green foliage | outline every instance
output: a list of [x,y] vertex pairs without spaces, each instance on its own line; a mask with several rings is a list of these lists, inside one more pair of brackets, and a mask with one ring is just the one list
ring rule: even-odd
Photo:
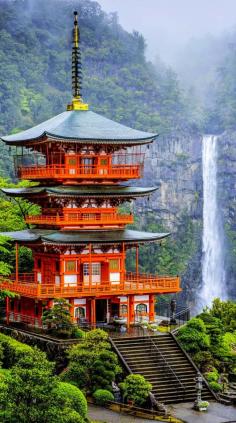
[[219,374],[217,370],[218,369],[215,369],[211,371],[206,374],[205,376],[208,382],[218,382],[219,378]]
[[210,388],[215,392],[219,392],[223,390],[221,389],[223,389],[221,384],[220,384],[215,381],[210,381],[209,384]]
[[53,307],[48,309],[44,310],[42,318],[43,323],[48,326],[49,329],[64,337],[69,337],[72,335],[73,329],[70,313],[70,304],[64,299],[55,299]]
[[[178,229],[175,235],[165,240],[160,244],[153,243],[152,245],[140,246],[139,263],[140,270],[145,273],[148,272],[160,274],[183,275],[187,268],[190,260],[196,252],[198,247],[198,242],[199,224],[195,223],[188,215],[182,215],[178,224]],[[143,225],[136,223],[132,228],[134,229],[152,232],[157,232],[164,233],[169,231],[155,221],[156,217],[152,212],[150,212],[145,215],[145,224]],[[135,271],[135,255],[132,250],[127,252],[127,270],[131,271]]]
[[212,369],[214,365],[214,359],[211,352],[209,351],[199,351],[193,355],[193,360],[197,366],[198,368],[199,366],[200,371],[204,373],[209,371],[212,370]]
[[1,358],[3,362],[3,367],[6,368],[10,368],[14,365],[18,363],[21,359],[27,356],[32,357],[34,356],[36,349],[33,348],[14,339],[1,333],[0,334],[0,341],[1,351],[3,351],[3,357],[1,357]]
[[107,404],[107,402],[112,401],[114,401],[114,396],[110,391],[103,389],[97,389],[93,394],[93,396],[95,400],[96,404],[103,406]]
[[178,335],[178,339],[183,347],[186,351],[194,354],[200,351],[205,350],[210,346],[210,341],[209,337],[206,332],[206,328],[204,323],[201,319],[197,318],[193,318],[183,327],[179,329]]
[[121,390],[122,388],[124,398],[128,401],[132,401],[135,405],[140,406],[144,405],[151,391],[152,387],[152,385],[141,375],[135,374],[131,374],[126,377],[124,381],[120,384]]
[[0,345],[3,350],[3,364],[11,368],[7,369],[3,369],[0,373],[0,421],[7,423],[55,423],[59,422],[64,423],[85,423],[87,408],[86,399],[80,390],[74,386],[60,382],[54,374],[54,363],[48,361],[45,353],[21,343],[7,336],[0,334],[1,340]]
[[63,382],[59,382],[57,386],[54,391],[54,394],[63,408],[65,407],[70,408],[74,410],[81,416],[85,418],[87,414],[87,402],[85,397],[83,393],[75,386],[68,383]]
[[112,382],[121,371],[116,354],[110,351],[110,345],[107,341],[108,337],[107,333],[100,329],[96,329],[87,333],[87,336],[78,344],[72,347],[69,353],[69,364],[67,369],[61,376],[62,379],[73,383],[80,388],[88,392],[93,392],[98,388],[110,390]]

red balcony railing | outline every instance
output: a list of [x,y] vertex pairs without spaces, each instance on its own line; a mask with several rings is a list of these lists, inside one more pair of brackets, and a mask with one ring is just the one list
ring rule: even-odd
[[128,273],[122,276],[122,282],[114,283],[107,281],[103,281],[99,283],[83,283],[81,282],[74,286],[67,284],[62,285],[52,284],[40,284],[35,282],[34,274],[30,274],[28,277],[19,275],[18,282],[12,277],[13,281],[1,278],[0,283],[0,289],[7,289],[11,291],[27,297],[31,297],[40,299],[49,298],[65,298],[81,296],[85,297],[92,295],[96,297],[107,295],[143,294],[154,293],[158,294],[171,293],[175,293],[181,291],[180,284],[180,278],[177,276],[162,276],[143,274],[138,275],[132,273]]
[[37,216],[27,216],[25,220],[30,224],[46,225],[67,226],[101,226],[105,225],[112,226],[123,226],[127,224],[132,224],[134,220],[131,214],[105,213],[92,213],[76,213],[60,216],[49,216],[45,215]]
[[91,180],[95,179],[102,180],[124,180],[140,178],[142,175],[143,165],[113,165],[109,167],[105,168],[97,166],[80,166],[72,168],[68,166],[52,164],[53,165],[23,166],[19,166],[17,169],[17,176],[21,179],[33,179],[37,180],[44,179],[74,179]]

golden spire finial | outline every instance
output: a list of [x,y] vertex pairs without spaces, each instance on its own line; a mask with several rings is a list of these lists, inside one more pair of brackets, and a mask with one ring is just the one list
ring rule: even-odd
[[82,83],[81,56],[79,43],[80,41],[80,36],[78,24],[78,15],[77,11],[74,11],[74,22],[73,35],[72,58],[72,90],[73,96],[72,103],[67,106],[67,110],[88,110],[88,104],[83,103],[81,93]]

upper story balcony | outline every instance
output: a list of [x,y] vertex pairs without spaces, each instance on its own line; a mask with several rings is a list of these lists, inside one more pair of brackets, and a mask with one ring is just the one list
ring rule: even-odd
[[50,215],[44,214],[37,216],[27,216],[25,220],[28,224],[45,225],[61,227],[65,227],[72,228],[70,227],[83,228],[87,228],[112,227],[116,228],[119,227],[123,227],[127,224],[132,224],[134,220],[132,214],[122,214],[117,212],[115,208],[106,209],[100,208],[75,208],[70,209],[66,208],[68,209],[63,209],[63,214],[61,215],[57,214],[59,210],[55,210],[55,215],[53,215],[53,209],[50,210]]
[[94,154],[93,152],[88,154],[76,154],[72,152],[64,154],[54,152],[45,156],[40,154],[17,156],[15,161],[17,176],[22,179],[40,180],[53,179],[60,181],[70,180],[89,181],[119,181],[133,179],[137,179],[142,177],[143,169],[144,153],[118,154]]
[[[88,283],[87,279],[76,284],[62,283],[38,283],[36,273],[31,274],[19,274],[17,278],[14,274],[7,280],[1,277],[0,282],[0,289],[7,289],[17,294],[37,299],[84,297],[91,296],[97,297],[104,296],[136,294],[150,294],[148,293],[159,294],[176,293],[181,291],[180,284],[180,278],[177,276],[166,276],[146,274],[126,273],[122,276],[122,280],[119,282],[113,282],[106,280]],[[55,279],[55,275],[51,276]]]

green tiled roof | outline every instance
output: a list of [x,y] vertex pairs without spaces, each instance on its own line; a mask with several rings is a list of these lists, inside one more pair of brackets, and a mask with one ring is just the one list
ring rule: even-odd
[[127,144],[131,145],[138,144],[143,144],[152,142],[157,136],[157,134],[136,130],[113,121],[91,111],[67,111],[60,114],[34,127],[13,135],[3,136],[2,140],[8,144],[17,145],[26,143],[40,138],[45,135],[49,138],[61,139],[65,141],[70,141],[80,142],[89,141],[93,143],[106,143]]
[[104,230],[90,231],[61,231],[37,229],[26,230],[13,232],[6,232],[0,233],[0,235],[6,236],[15,241],[26,243],[30,243],[38,241],[42,241],[42,243],[66,245],[82,245],[91,243],[94,244],[115,243],[124,242],[130,244],[137,242],[148,242],[159,241],[170,235],[169,233],[152,233],[135,231],[126,229],[122,230],[112,230],[108,231]]
[[53,187],[40,187],[18,188],[1,188],[2,191],[7,195],[14,197],[20,196],[31,197],[37,196],[39,194],[47,193],[48,195],[63,196],[90,197],[131,197],[135,197],[148,195],[157,190],[157,187],[149,187],[145,188],[141,187],[134,187],[122,185],[99,185],[101,186],[90,185],[70,186],[60,185]]

